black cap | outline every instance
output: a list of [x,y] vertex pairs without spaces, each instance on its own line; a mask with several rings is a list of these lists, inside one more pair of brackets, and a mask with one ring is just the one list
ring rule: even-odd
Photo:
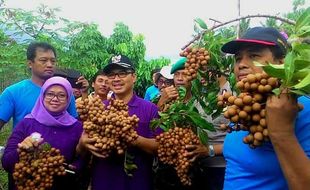
[[286,51],[286,50],[288,46],[286,38],[278,31],[274,28],[268,27],[256,27],[249,29],[245,34],[245,35],[238,39],[229,42],[223,45],[221,49],[224,53],[236,54],[240,49],[243,45],[257,44],[269,46],[276,46],[280,48],[285,55]]
[[133,64],[127,56],[121,55],[118,55],[114,56],[109,60],[107,65],[103,68],[104,73],[108,73],[107,74],[111,72],[111,70],[116,69],[120,69],[133,70],[134,72],[134,68]]

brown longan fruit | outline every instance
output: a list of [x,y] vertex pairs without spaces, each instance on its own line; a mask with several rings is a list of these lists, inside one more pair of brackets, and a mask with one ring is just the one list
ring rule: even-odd
[[254,139],[259,140],[257,141],[262,141],[263,139],[263,134],[260,132],[256,132],[254,135]]
[[243,107],[243,102],[241,98],[236,98],[234,102],[235,105],[239,107]]
[[254,103],[252,106],[252,110],[256,112],[259,112],[261,109],[261,105],[258,103]]
[[246,77],[249,83],[252,83],[256,82],[256,78],[254,74],[248,74],[247,77]]
[[238,81],[240,82],[237,82],[236,87],[241,90],[244,88],[244,83],[242,81]]
[[248,105],[252,103],[252,97],[249,95],[247,95],[243,97],[243,104]]
[[248,115],[247,112],[246,112],[242,110],[242,111],[239,112],[239,118],[244,119],[246,119]]

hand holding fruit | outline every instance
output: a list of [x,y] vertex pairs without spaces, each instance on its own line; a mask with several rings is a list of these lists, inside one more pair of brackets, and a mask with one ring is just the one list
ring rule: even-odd
[[297,114],[299,110],[299,107],[295,97],[290,94],[286,93],[283,93],[278,96],[274,95],[269,97],[266,103],[266,121],[268,125],[268,130],[270,138],[277,136],[290,136],[294,134],[294,124]]
[[172,99],[176,99],[179,96],[178,91],[174,86],[171,86],[167,87],[161,90],[161,98],[167,102]]
[[207,156],[205,157],[209,156],[209,148],[206,146],[202,144],[198,144],[200,145],[186,145],[186,149],[187,151],[186,156],[189,158],[191,162],[195,161],[198,157]]
[[27,137],[22,141],[22,142],[18,144],[18,148],[23,149],[30,149],[34,147],[38,147],[39,145],[43,140],[43,138],[36,139],[32,137],[34,136],[31,135]]
[[106,156],[99,153],[101,151],[96,147],[94,145],[96,141],[96,138],[90,138],[88,134],[84,132],[83,132],[81,136],[77,147],[77,151],[80,153],[87,151],[91,152],[93,154],[98,157],[105,158]]

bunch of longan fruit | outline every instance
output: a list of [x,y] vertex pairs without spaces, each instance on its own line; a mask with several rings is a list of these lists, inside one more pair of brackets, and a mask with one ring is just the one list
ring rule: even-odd
[[256,74],[250,74],[237,83],[237,87],[241,92],[238,96],[234,96],[230,93],[226,93],[223,95],[218,96],[218,106],[224,107],[228,106],[226,111],[224,113],[224,117],[228,119],[235,124],[231,127],[223,125],[220,127],[223,129],[227,129],[228,133],[234,130],[245,130],[250,132],[243,140],[244,143],[249,144],[250,147],[254,148],[261,145],[265,141],[269,141],[266,119],[266,111],[265,109],[267,98],[272,92],[272,90],[279,87],[279,83],[277,79],[273,77],[269,77],[266,73],[258,73]]
[[162,133],[156,137],[156,141],[159,142],[158,153],[158,157],[160,161],[166,164],[172,165],[175,169],[180,180],[183,185],[191,185],[191,180],[188,175],[188,173],[191,163],[186,156],[186,145],[197,145],[200,143],[198,137],[194,133],[190,127],[183,128],[179,127],[175,127],[170,129],[166,132]]
[[40,190],[51,189],[53,182],[53,176],[62,176],[66,174],[65,169],[63,165],[65,160],[64,156],[61,155],[59,149],[51,148],[49,150],[45,150],[41,147],[37,147],[30,150],[18,149],[19,157],[19,162],[15,164],[13,175],[17,189],[20,190]]
[[210,58],[209,52],[204,48],[193,48],[189,47],[182,52],[181,51],[180,56],[188,58],[185,64],[185,73],[187,76],[187,80],[190,81],[197,78],[197,74],[198,70],[204,67],[206,67],[208,62]]
[[94,146],[98,148],[103,156],[108,157],[114,149],[117,154],[124,154],[125,150],[129,144],[130,144],[138,138],[138,135],[135,129],[138,125],[139,119],[136,115],[129,116],[128,111],[128,107],[122,100],[110,99],[109,104],[105,109],[103,104],[99,97],[97,97],[91,100],[85,99],[79,107],[78,112],[80,113],[80,117],[84,119],[83,128],[90,138],[94,138],[96,141]]

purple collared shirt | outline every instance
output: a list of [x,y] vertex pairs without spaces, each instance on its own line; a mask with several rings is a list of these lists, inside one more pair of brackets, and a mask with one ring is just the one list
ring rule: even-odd
[[[138,168],[133,174],[133,177],[127,176],[124,170],[124,156],[113,155],[106,159],[101,159],[94,156],[92,174],[92,189],[95,190],[151,190],[153,185],[152,184],[152,168],[153,156],[135,147],[131,147],[128,151],[135,156],[134,161]],[[139,135],[148,138],[154,138],[156,134],[161,131],[152,131],[149,126],[151,120],[158,117],[158,111],[157,106],[150,102],[146,101],[139,97],[134,94],[132,98],[128,103],[129,111],[129,115],[135,114],[139,119],[138,127],[136,129]]]

